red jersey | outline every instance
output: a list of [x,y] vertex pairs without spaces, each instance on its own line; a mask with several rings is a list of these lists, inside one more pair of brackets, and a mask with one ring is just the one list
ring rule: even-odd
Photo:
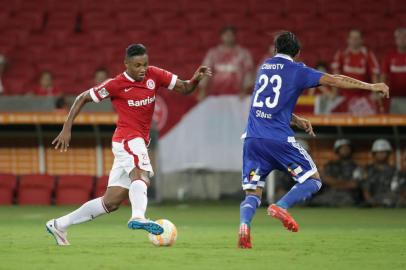
[[113,136],[113,141],[120,142],[139,137],[143,138],[148,145],[149,141],[149,134],[155,105],[156,93],[158,88],[163,87],[172,90],[176,84],[177,76],[169,72],[153,66],[149,66],[144,77],[143,81],[138,82],[133,79],[125,72],[116,76],[115,78],[109,79],[98,86],[90,89],[90,94],[94,102],[98,102],[106,98],[110,98],[113,106],[118,115],[117,127]]
[[250,82],[245,82],[245,76],[253,71],[253,66],[254,68],[252,57],[248,50],[240,46],[236,46],[233,48],[225,48],[222,44],[209,50],[202,64],[209,67],[213,70],[213,74],[209,84],[208,95],[216,95],[239,94],[242,86],[243,87]]
[[406,96],[406,52],[403,53],[395,51],[387,54],[384,58],[382,65],[382,73],[387,76],[387,80],[389,84],[390,90],[390,96]]
[[[339,51],[335,54],[334,59],[332,64],[332,68],[334,73],[348,76],[362,81],[371,82],[372,75],[379,75],[379,65],[377,60],[373,52],[367,48],[363,47],[359,52],[355,53],[347,49],[343,51]],[[350,91],[343,91],[342,95],[347,97],[360,96],[365,96],[371,94],[366,91],[360,90]]]

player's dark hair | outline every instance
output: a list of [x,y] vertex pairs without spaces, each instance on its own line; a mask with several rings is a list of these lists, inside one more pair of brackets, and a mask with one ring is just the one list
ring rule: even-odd
[[294,57],[299,53],[301,46],[299,41],[295,35],[291,32],[287,31],[285,31],[277,34],[274,41],[274,44],[276,52],[288,55],[292,57]]
[[233,33],[234,34],[236,34],[237,31],[235,27],[231,25],[226,25],[221,29],[220,33],[222,34],[229,31]]
[[146,47],[142,44],[130,44],[126,49],[126,53],[125,57],[128,58],[130,57],[143,55],[147,53],[147,51]]

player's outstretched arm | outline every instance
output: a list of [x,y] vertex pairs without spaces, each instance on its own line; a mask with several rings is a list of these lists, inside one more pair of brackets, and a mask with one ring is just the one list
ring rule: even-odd
[[383,95],[384,97],[389,98],[389,87],[384,83],[378,83],[372,84],[368,83],[346,76],[342,75],[338,75],[324,74],[320,79],[320,85],[326,85],[339,88],[348,89],[361,89],[379,93]]
[[55,147],[56,150],[60,149],[61,153],[63,151],[67,151],[71,137],[71,130],[73,123],[74,120],[84,105],[89,102],[92,101],[89,90],[86,91],[79,94],[76,98],[71,108],[63,126],[62,130],[59,134],[52,142],[52,144],[56,146]]
[[200,66],[196,71],[191,79],[186,81],[178,79],[175,85],[174,90],[182,94],[186,95],[191,93],[194,91],[201,80],[206,77],[210,77],[212,74],[211,69],[205,66]]

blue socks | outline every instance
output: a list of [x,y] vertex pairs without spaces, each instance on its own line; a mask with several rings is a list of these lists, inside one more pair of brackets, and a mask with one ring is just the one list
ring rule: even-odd
[[258,196],[254,195],[247,195],[243,202],[241,203],[240,208],[240,224],[244,223],[250,226],[250,223],[252,219],[255,214],[256,210],[260,205],[261,204],[261,200]]
[[304,201],[308,199],[314,194],[319,191],[322,185],[321,181],[313,178],[309,178],[302,183],[298,183],[276,203],[276,205],[282,208],[286,209],[290,208],[297,203]]

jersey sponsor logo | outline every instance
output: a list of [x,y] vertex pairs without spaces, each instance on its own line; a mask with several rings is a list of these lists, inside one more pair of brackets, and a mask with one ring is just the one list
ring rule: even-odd
[[109,93],[106,88],[102,88],[102,89],[98,91],[98,95],[99,94],[101,98],[105,98],[105,97],[109,96]]
[[146,83],[147,87],[147,88],[152,90],[155,89],[155,84],[154,80],[150,79],[148,79]]
[[125,87],[124,92],[127,92],[134,88],[135,87],[131,87],[130,88],[126,88]]
[[155,102],[155,95],[151,97],[147,97],[146,99],[138,100],[128,100],[128,105],[131,107],[138,107],[148,105],[154,102]]
[[261,69],[265,69],[269,70],[267,69],[279,70],[283,69],[284,65],[285,64],[272,64],[266,63],[262,65],[261,68]]

